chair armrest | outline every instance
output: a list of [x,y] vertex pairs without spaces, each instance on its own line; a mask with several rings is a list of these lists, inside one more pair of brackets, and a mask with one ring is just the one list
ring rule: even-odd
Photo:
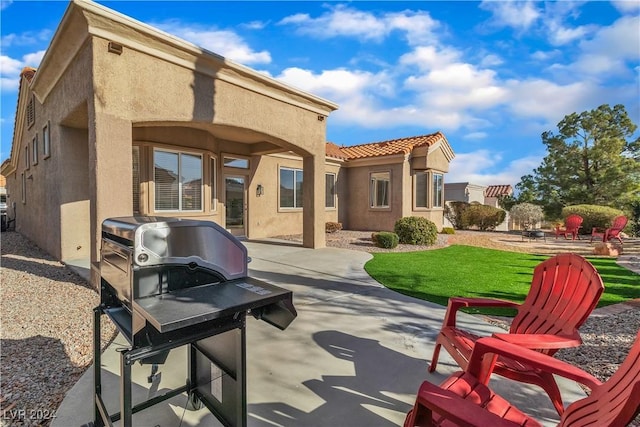
[[464,426],[478,426],[515,427],[520,425],[500,417],[494,414],[472,402],[466,400],[451,391],[443,389],[425,380],[420,388],[417,398],[419,403],[433,412],[438,414],[457,425]]
[[474,298],[450,297],[448,303],[447,311],[443,322],[443,326],[455,327],[457,311],[461,308],[468,307],[496,307],[517,308],[521,305],[510,301],[484,298]]
[[566,335],[542,334],[517,334],[495,333],[491,336],[495,338],[530,349],[556,349],[576,347],[582,344],[581,336],[576,332],[571,336]]
[[580,383],[592,389],[602,384],[601,381],[588,373],[572,365],[545,354],[492,337],[486,337],[480,339],[476,342],[467,368],[467,372],[476,377],[483,383],[487,382],[495,364],[496,359],[498,355],[529,364],[534,367],[550,373],[555,374]]

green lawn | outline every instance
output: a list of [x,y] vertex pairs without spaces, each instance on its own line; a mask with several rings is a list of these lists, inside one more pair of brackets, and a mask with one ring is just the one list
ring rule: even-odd
[[[442,249],[416,252],[396,253],[374,253],[373,258],[365,266],[365,270],[375,279],[387,287],[398,292],[446,306],[449,296],[500,298],[521,303],[527,295],[534,267],[549,256],[501,251],[462,245],[453,245]],[[605,285],[605,290],[597,307],[605,306],[634,298],[640,298],[640,276],[616,264],[613,258],[588,258],[600,274]],[[509,316],[514,314],[514,310],[494,309],[473,309],[466,310],[467,312]]]

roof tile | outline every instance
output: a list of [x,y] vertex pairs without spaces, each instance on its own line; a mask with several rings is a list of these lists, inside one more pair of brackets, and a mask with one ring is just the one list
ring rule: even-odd
[[503,195],[511,195],[513,192],[511,185],[489,185],[485,190],[485,197],[497,197]]
[[440,131],[432,134],[419,136],[409,137],[372,143],[344,147],[339,147],[335,144],[331,143],[327,143],[326,152],[327,156],[350,160],[400,154],[409,154],[415,148],[423,146],[430,146],[441,140],[446,140],[444,136]]

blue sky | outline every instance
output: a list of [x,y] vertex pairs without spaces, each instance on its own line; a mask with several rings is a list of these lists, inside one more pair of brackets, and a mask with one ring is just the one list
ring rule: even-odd
[[[540,136],[543,131],[556,129],[557,124],[566,114],[593,109],[602,104],[624,104],[634,123],[640,124],[640,0],[575,2],[441,1],[347,2],[291,1],[280,2],[164,1],[97,2],[285,82],[339,104],[339,110],[331,114],[327,122],[327,139],[340,145],[351,145],[443,131],[456,154],[446,182],[468,181],[479,184],[514,184],[539,165],[546,152]],[[18,80],[22,66],[38,66],[68,3],[55,1],[38,2],[1,0],[1,159],[8,158],[12,139]]]

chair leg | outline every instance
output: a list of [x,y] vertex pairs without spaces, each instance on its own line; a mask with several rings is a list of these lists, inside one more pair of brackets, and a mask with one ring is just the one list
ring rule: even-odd
[[430,373],[434,372],[437,366],[439,356],[440,348],[441,350],[441,345],[440,343],[436,343],[432,357],[430,367],[429,365],[428,372],[431,372]]
[[539,384],[547,393],[554,407],[559,415],[562,416],[564,409],[561,393],[555,380],[552,374],[546,373],[541,373],[541,376],[544,381],[544,384]]

